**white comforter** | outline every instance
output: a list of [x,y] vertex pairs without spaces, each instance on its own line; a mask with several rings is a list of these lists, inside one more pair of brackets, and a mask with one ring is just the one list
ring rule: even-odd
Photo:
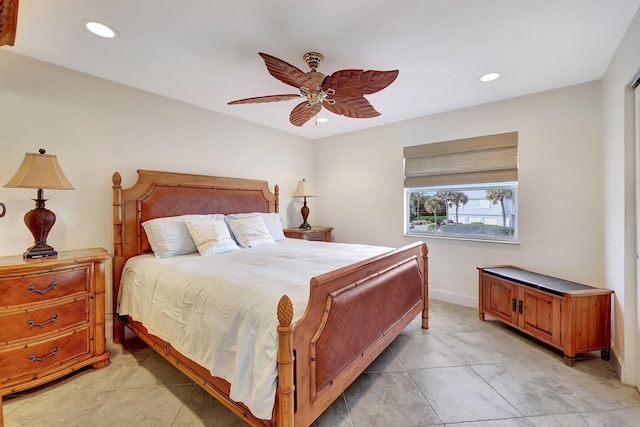
[[309,294],[309,282],[312,277],[385,252],[391,248],[360,245],[315,242],[293,239],[285,239],[273,245],[252,248],[206,257],[196,254],[157,259],[151,255],[142,255],[128,260],[123,271],[119,300],[119,314],[126,314],[143,323],[150,333],[170,343],[180,352],[210,370],[211,374],[231,382],[230,398],[245,403],[256,417],[270,420],[275,397],[277,369],[277,304],[282,295],[287,294],[293,303],[295,323],[304,314]]

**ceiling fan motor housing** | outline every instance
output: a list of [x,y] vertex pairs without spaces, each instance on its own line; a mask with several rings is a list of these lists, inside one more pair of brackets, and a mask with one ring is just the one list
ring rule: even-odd
[[315,71],[322,63],[324,58],[323,55],[317,52],[309,52],[303,55],[303,59],[312,70],[313,71]]
[[322,64],[324,58],[323,55],[317,52],[309,52],[305,54],[304,53],[303,58],[311,70],[305,74],[319,86],[320,86],[324,80],[325,76],[324,74],[316,71],[318,67]]

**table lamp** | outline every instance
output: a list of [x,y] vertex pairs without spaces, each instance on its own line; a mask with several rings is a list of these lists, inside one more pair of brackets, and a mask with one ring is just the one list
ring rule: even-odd
[[37,189],[37,199],[33,199],[36,203],[36,207],[25,214],[24,221],[34,238],[34,245],[23,254],[23,258],[38,258],[56,256],[57,252],[46,241],[48,235],[56,220],[55,213],[45,208],[45,200],[43,194],[43,189],[56,189],[71,190],[75,189],[65,176],[55,155],[45,154],[45,149],[40,149],[38,153],[26,153],[23,161],[15,176],[3,187],[12,188],[28,188]]
[[304,197],[304,203],[301,211],[303,222],[298,229],[309,229],[312,227],[307,223],[307,219],[309,214],[309,209],[307,206],[307,197],[316,197],[310,183],[304,179],[301,181],[299,181],[296,189],[292,197]]

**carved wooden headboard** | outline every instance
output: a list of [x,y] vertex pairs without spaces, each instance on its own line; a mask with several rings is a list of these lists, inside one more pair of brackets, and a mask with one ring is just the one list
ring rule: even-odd
[[279,212],[279,190],[276,184],[273,194],[269,189],[268,182],[260,180],[199,175],[158,171],[138,170],[138,180],[132,187],[123,189],[121,185],[121,176],[117,171],[112,176],[113,190],[113,206],[114,256],[113,260],[114,304],[119,286],[121,274],[124,264],[130,257],[152,251],[141,223],[150,219],[187,214],[204,214],[217,213],[224,214],[258,212]]

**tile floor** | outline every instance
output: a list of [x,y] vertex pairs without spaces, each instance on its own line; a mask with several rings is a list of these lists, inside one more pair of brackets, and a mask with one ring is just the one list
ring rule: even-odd
[[[621,385],[610,363],[599,359],[599,353],[590,353],[573,368],[565,366],[561,354],[493,320],[480,322],[475,309],[435,301],[431,301],[430,330],[422,330],[417,319],[392,344],[316,422],[316,426],[372,427],[381,426],[472,426],[476,427],[565,426],[640,426],[640,394],[635,388]],[[87,369],[23,394],[4,397],[5,427],[110,426],[245,426],[244,422],[224,408],[151,350],[123,351],[121,346],[110,344],[113,355],[110,365],[100,370]]]

